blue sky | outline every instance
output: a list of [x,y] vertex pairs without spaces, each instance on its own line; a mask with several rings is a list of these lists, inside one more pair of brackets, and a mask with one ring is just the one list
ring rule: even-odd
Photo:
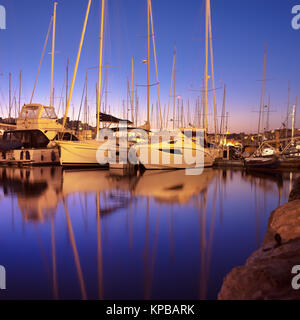
[[[295,102],[296,95],[300,96],[300,32],[291,28],[292,10],[293,5],[300,4],[300,0],[212,0],[212,16],[216,88],[227,85],[227,107],[230,114],[230,131],[256,131],[260,98],[263,65],[264,43],[268,43],[267,83],[266,88],[266,103],[270,94],[272,110],[271,117],[271,128],[278,128],[286,115],[288,80],[291,84],[291,104]],[[189,99],[192,107],[198,95],[190,90],[200,90],[204,71],[204,0],[152,0],[162,102],[162,108],[168,101],[175,41],[177,45],[177,87],[176,94],[182,96],[184,100]],[[0,4],[5,6],[7,15],[7,30],[0,30],[0,107],[5,111],[8,104],[8,73],[12,72],[13,82],[13,94],[17,92],[19,70],[23,71],[23,86],[22,103],[28,103],[30,97],[53,7],[53,0],[0,0]],[[141,62],[147,55],[146,30],[146,0],[107,0],[104,51],[104,63],[116,66],[109,69],[109,87],[108,102],[114,115],[122,114],[122,102],[126,97],[126,77],[131,77],[131,57],[134,56],[136,84],[146,84],[146,65]],[[65,77],[66,59],[70,57],[70,79],[72,74],[88,0],[60,0],[57,9],[56,51],[54,80],[55,94],[55,107],[58,108]],[[100,19],[100,0],[93,0],[72,102],[71,117],[74,109],[77,114],[83,88],[86,69],[98,65],[98,58]],[[51,42],[49,41],[38,84],[34,101],[49,105],[50,80]],[[97,71],[91,70],[88,77],[89,91],[89,105],[91,114],[95,114],[95,88],[97,80]],[[138,86],[140,101],[140,119],[145,119],[146,89]],[[223,91],[217,90],[217,102],[219,113],[221,112]],[[153,56],[151,62],[151,83],[156,83]],[[212,97],[209,97],[209,122],[212,129]],[[151,90],[151,103],[155,104],[157,99],[156,90],[154,86]],[[300,115],[296,124],[300,126]]]

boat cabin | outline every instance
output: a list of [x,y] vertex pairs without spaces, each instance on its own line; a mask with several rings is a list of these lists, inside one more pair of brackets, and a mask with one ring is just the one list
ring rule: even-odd
[[14,150],[23,148],[26,149],[46,149],[51,141],[59,140],[76,141],[78,140],[72,133],[67,131],[63,132],[63,128],[61,124],[58,123],[58,119],[54,109],[54,107],[50,107],[37,104],[30,105],[24,105],[17,121],[16,130],[12,130],[4,132],[2,141],[0,143],[0,150]]
[[61,124],[58,123],[58,119],[54,107],[39,105],[41,104],[32,104],[28,105],[24,105],[19,116],[17,120],[17,125],[16,130],[40,130],[44,132],[47,137],[50,141],[54,139],[57,134],[57,132],[62,131],[63,128]]

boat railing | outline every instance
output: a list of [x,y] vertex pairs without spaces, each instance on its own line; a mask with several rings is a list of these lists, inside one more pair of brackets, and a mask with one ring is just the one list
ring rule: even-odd
[[[273,140],[269,140],[262,142],[252,155],[252,156],[256,154],[262,154],[263,149],[266,147],[270,148],[274,150],[276,154],[281,155],[285,154],[288,149],[292,146],[298,141],[300,141],[300,136],[296,136],[292,138],[286,138]],[[288,142],[284,149],[279,151],[278,152],[277,148],[273,146],[273,144],[277,144],[284,143],[284,142]]]

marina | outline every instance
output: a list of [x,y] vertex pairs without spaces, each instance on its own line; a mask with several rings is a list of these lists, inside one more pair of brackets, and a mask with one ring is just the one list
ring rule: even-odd
[[[259,31],[251,25],[240,27],[245,22],[238,17],[246,7],[242,2],[210,0],[171,1],[145,0],[109,0],[47,1],[36,8],[33,0],[26,6],[19,0],[12,0],[18,7],[10,6],[8,18],[12,27],[0,31],[0,180],[0,300],[192,300],[271,300],[298,299],[289,277],[300,248],[298,227],[300,216],[300,131],[298,99],[300,84],[295,68],[300,51],[300,47],[282,43],[274,35],[279,30],[269,30],[264,23],[275,19],[272,13],[261,0],[249,3],[249,15],[258,19]],[[290,21],[285,17],[280,20],[282,39],[298,39],[286,26]],[[289,5],[278,2],[273,6],[277,17],[290,10]],[[33,21],[35,16],[40,16],[38,29]],[[30,16],[25,21],[23,11]]]

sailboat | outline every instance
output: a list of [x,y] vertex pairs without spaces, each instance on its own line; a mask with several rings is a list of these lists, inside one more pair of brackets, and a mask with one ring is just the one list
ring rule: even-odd
[[[204,108],[206,113],[205,120],[205,129],[187,128],[182,128],[176,131],[168,133],[175,138],[157,143],[150,142],[133,146],[137,149],[137,154],[149,154],[150,156],[151,151],[157,154],[155,161],[149,160],[148,156],[144,162],[143,157],[139,156],[140,163],[146,169],[160,169],[186,169],[198,167],[206,168],[207,167],[212,167],[217,157],[219,157],[219,150],[215,147],[207,142],[207,81],[209,77],[208,74],[208,44],[209,32],[211,37],[211,23],[210,0],[206,0],[206,46],[205,77],[206,81],[204,81]],[[152,24],[152,32],[154,35],[152,13],[151,0],[147,0],[148,4],[148,69],[150,56],[149,53],[149,41],[150,37],[149,18],[149,10]],[[197,164],[185,161],[183,155],[189,153],[197,153],[200,160]],[[185,137],[185,131],[192,131],[192,136],[196,136],[197,131],[201,131],[200,136],[204,133],[203,138],[203,145],[200,145],[199,139]],[[175,81],[176,59],[176,45],[175,47],[175,52],[173,69],[174,69],[174,113],[173,117],[175,118]],[[148,91],[148,106],[147,104],[148,121],[149,123],[149,89]],[[164,160],[167,153],[171,160],[166,164]],[[148,72],[148,90],[149,88],[149,70]],[[214,91],[214,77],[212,77],[213,81],[213,93]],[[212,63],[212,73],[214,73],[213,62]],[[174,125],[175,119],[173,119],[173,129],[175,129]],[[216,115],[215,117],[215,130],[216,128]],[[212,54],[212,42],[211,44],[211,56]],[[155,48],[155,44],[153,40],[154,49]],[[155,60],[156,69],[157,68],[157,64]],[[215,95],[214,97],[214,106],[215,104]]]
[[291,140],[284,149],[281,153],[281,155],[279,159],[279,167],[284,168],[300,168],[300,137],[295,137],[295,127],[296,119],[297,101],[295,105],[293,106],[292,121],[292,135]]
[[[56,141],[60,149],[60,165],[67,167],[86,167],[84,166],[100,167],[106,166],[109,164],[99,164],[97,157],[98,150],[104,145],[104,141],[95,140],[71,141]],[[98,87],[97,94],[97,121],[96,136],[99,137],[100,125],[100,121],[103,114],[101,112],[101,90],[102,74],[103,38],[104,14],[105,4],[105,0],[102,0],[101,19],[100,39],[99,62]],[[67,106],[63,124],[63,128],[65,125],[73,89],[75,79],[77,71],[78,62],[80,57],[82,44],[85,32],[86,23],[85,24],[77,57],[77,62],[75,68]],[[123,145],[119,144],[110,146],[109,149],[117,155],[121,153],[127,153],[129,148],[135,143],[129,140],[127,138],[127,143]],[[127,165],[118,163],[114,164],[109,163],[110,168],[121,168]],[[128,120],[126,120],[126,138],[131,135],[129,132],[136,128],[133,128],[128,127]],[[145,125],[139,128],[148,131],[150,127],[148,120]],[[118,140],[118,133],[123,131],[121,127],[120,127],[118,132],[114,133],[117,140]],[[89,14],[89,7],[86,14],[86,21]],[[148,118],[149,120],[149,113]]]
[[[72,167],[101,166],[97,160],[97,151],[105,142],[95,139],[93,140],[71,141],[65,141],[61,140],[57,141],[60,151],[60,164],[64,166]],[[98,137],[100,128],[101,102],[102,67],[103,45],[104,9],[105,11],[105,0],[102,0],[101,17],[100,42],[98,75],[97,108],[97,137]],[[89,0],[83,28],[76,62],[66,108],[63,124],[63,128],[62,132],[64,135],[64,130],[72,96],[79,62],[88,19],[91,5],[91,0]]]
[[[161,170],[180,169],[203,168],[212,167],[214,163],[217,151],[219,150],[215,149],[215,154],[212,152],[213,148],[208,148],[209,145],[203,146],[195,138],[187,136],[185,130],[179,130],[174,136],[169,139],[166,139],[156,143],[140,143],[133,146],[133,148],[139,156],[140,164],[147,170]],[[198,129],[194,129],[192,134],[193,136]]]

